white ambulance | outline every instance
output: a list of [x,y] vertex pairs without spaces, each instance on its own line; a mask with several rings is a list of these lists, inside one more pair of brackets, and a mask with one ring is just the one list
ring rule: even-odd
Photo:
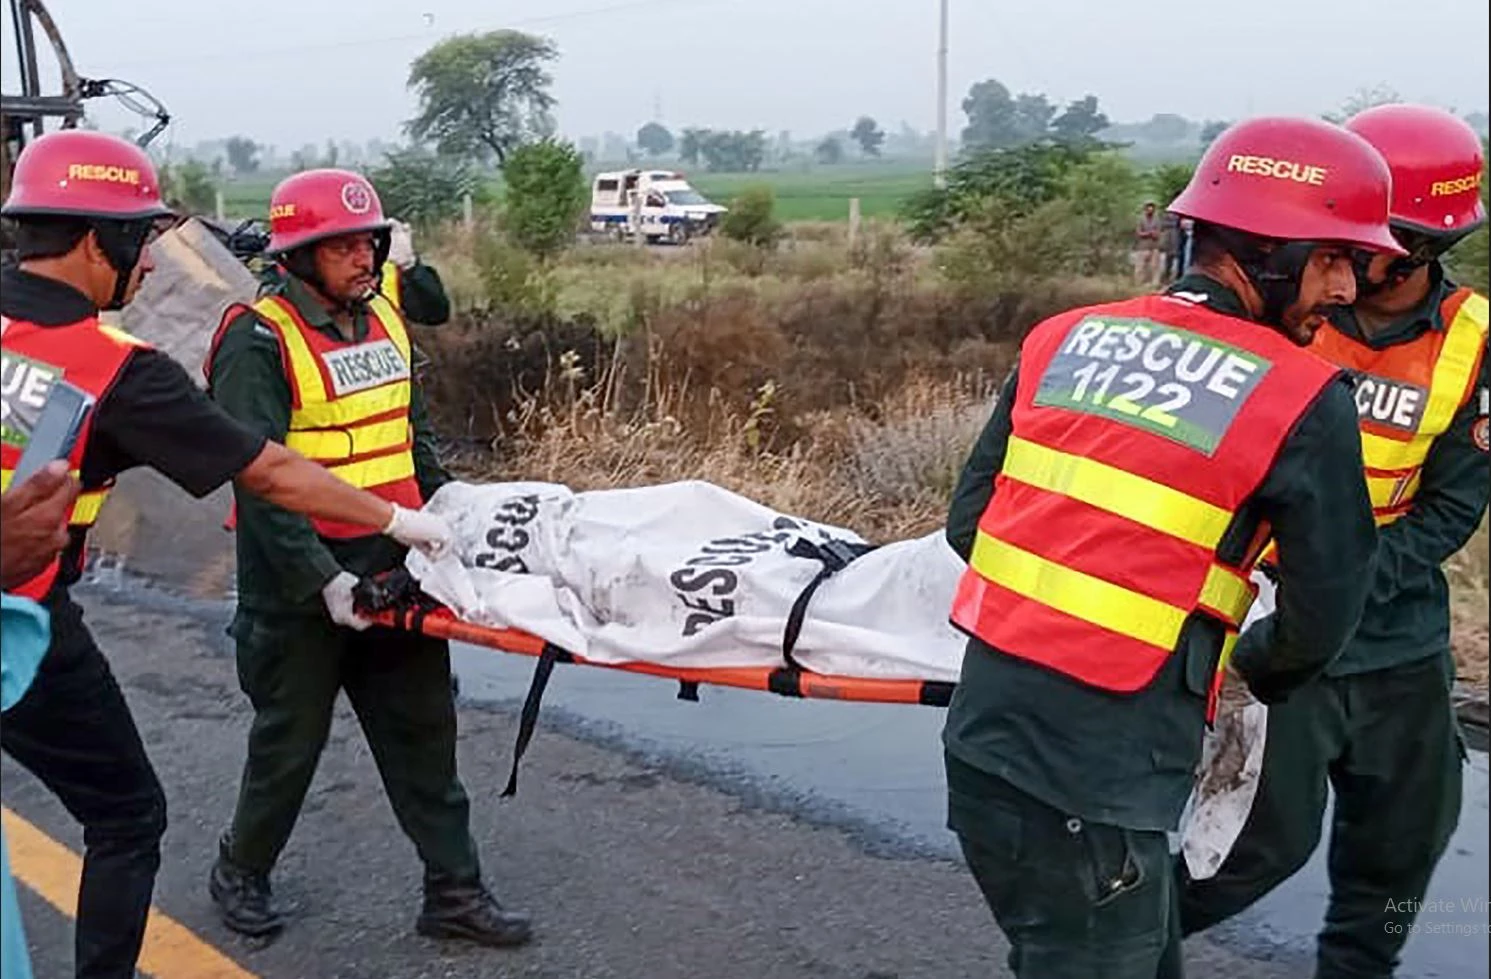
[[590,216],[591,230],[624,239],[640,231],[649,242],[663,240],[678,244],[711,231],[728,209],[710,201],[689,185],[682,175],[673,171],[632,169],[597,174],[593,180]]

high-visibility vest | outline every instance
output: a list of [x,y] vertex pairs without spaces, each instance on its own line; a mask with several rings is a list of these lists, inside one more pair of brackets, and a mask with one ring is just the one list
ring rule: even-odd
[[[292,397],[291,412],[285,446],[324,466],[345,481],[399,505],[418,509],[423,501],[415,475],[412,426],[410,421],[411,343],[401,314],[384,298],[376,295],[368,303],[368,336],[354,343],[336,339],[308,325],[292,303],[280,295],[265,295],[252,304],[252,312],[276,333]],[[325,538],[342,539],[372,535],[381,529],[311,517],[316,532]],[[227,325],[247,308],[237,304],[226,311],[213,344],[213,356]]]
[[394,307],[402,312],[402,292],[401,271],[397,265],[391,261],[385,261],[380,271],[378,290]]
[[[65,326],[42,326],[26,321],[5,319],[0,327],[0,362],[3,366],[0,399],[4,419],[0,423],[0,488],[7,491],[52,384],[61,378],[92,396],[98,405],[113,386],[132,353],[149,345],[115,327],[101,324],[95,315]],[[67,517],[68,526],[85,532],[94,524],[113,483],[112,479],[100,485],[84,486]],[[60,559],[54,559],[45,570],[15,590],[19,595],[38,600],[45,596],[61,573]],[[78,480],[93,428],[94,413],[90,411],[71,450],[68,464],[72,477]]]
[[1022,346],[1011,437],[951,611],[952,624],[1000,651],[1110,692],[1133,692],[1146,687],[1178,647],[1191,616],[1208,616],[1221,624],[1224,637],[1207,712],[1212,716],[1222,670],[1257,591],[1247,577],[1268,536],[1262,526],[1232,564],[1217,552],[1240,507],[1262,484],[1290,430],[1338,370],[1265,326],[1223,315],[1178,296],[1151,296],[1069,312],[1037,325]]
[[1310,350],[1357,375],[1356,393],[1367,482],[1377,524],[1390,524],[1409,511],[1420,486],[1422,466],[1435,439],[1447,431],[1456,413],[1472,398],[1488,339],[1488,300],[1466,287],[1449,294],[1440,307],[1443,329],[1428,330],[1411,342],[1375,349],[1329,325],[1319,331]]

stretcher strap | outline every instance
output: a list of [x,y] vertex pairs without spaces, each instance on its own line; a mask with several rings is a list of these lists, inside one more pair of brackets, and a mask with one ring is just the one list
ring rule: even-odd
[[514,750],[509,779],[501,795],[504,799],[516,794],[518,768],[535,731],[542,699],[552,673],[554,665],[569,658],[569,654],[553,644],[546,642],[538,658],[534,676],[520,714],[519,728]]
[[826,580],[847,566],[850,562],[874,549],[876,545],[854,543],[833,539],[818,543],[800,537],[786,552],[792,556],[818,560],[822,566],[818,573],[799,594],[789,612],[783,636],[782,647],[784,660],[791,669],[798,670],[802,668],[792,653],[801,631],[812,596]]

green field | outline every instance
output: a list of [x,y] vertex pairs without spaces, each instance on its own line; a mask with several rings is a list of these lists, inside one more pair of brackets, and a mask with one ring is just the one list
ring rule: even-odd
[[755,184],[770,185],[776,196],[778,218],[788,221],[842,221],[848,218],[850,198],[859,197],[864,217],[893,216],[907,196],[931,186],[931,173],[926,169],[907,169],[903,166],[886,165],[877,167],[859,165],[815,168],[811,171],[716,174],[700,171],[689,173],[690,182],[705,196],[724,204],[746,187]]
[[[688,179],[703,195],[725,205],[748,185],[770,185],[776,196],[778,218],[787,221],[844,221],[848,218],[850,198],[859,197],[863,217],[893,216],[906,197],[931,185],[931,176],[926,168],[909,168],[903,164],[854,164],[789,171],[762,171],[754,173],[710,173],[700,168],[687,168]],[[278,177],[254,175],[222,183],[227,218],[266,217],[269,198]]]

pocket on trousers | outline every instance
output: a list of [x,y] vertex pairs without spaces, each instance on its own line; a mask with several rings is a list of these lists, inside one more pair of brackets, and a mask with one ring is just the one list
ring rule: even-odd
[[[1082,876],[1082,884],[1087,896],[1094,907],[1101,907],[1143,886],[1147,881],[1147,875],[1136,851],[1132,832],[1121,828],[1099,824],[1082,824],[1074,835],[1080,835],[1085,846],[1088,862],[1086,871]],[[1068,820],[1069,833],[1074,823],[1080,824],[1081,820]]]

